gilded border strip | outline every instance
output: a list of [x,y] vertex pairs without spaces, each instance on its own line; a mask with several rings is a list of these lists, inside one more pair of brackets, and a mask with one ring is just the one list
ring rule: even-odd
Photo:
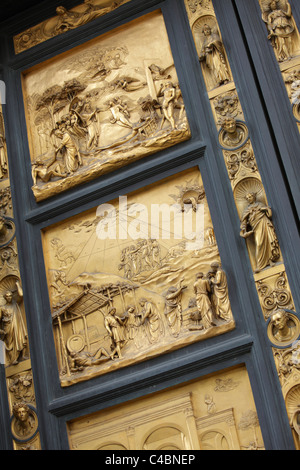
[[[272,211],[268,204],[243,112],[232,74],[211,0],[185,0],[186,8],[215,122],[222,151],[233,193],[237,211],[241,222],[241,234],[245,239],[253,271],[254,279],[277,369],[296,447],[300,449],[299,401],[300,395],[300,324],[298,316],[294,310],[294,304],[286,273],[283,259],[272,220]],[[298,95],[300,91],[300,81],[297,74],[292,81],[285,82],[290,86],[289,95],[294,108],[294,116],[299,110],[299,122],[298,126],[300,131],[300,98],[298,103]],[[289,57],[288,62],[283,61],[280,66],[283,73],[292,73],[297,64],[300,79],[300,57],[291,61]],[[293,20],[286,21],[293,21],[293,35],[298,38],[293,50],[300,47],[299,35]],[[269,37],[276,44],[277,39],[272,36]],[[280,1],[287,4],[286,0]]]
[[131,0],[85,0],[82,4],[69,10],[62,6],[56,7],[56,15],[35,26],[28,29],[13,37],[15,51],[16,55],[52,38],[86,24],[118,8],[122,5],[129,2]]
[[14,450],[41,450],[33,377],[31,365],[26,318],[23,302],[23,294],[19,269],[18,252],[12,203],[4,122],[1,103],[0,105],[0,231],[0,337],[5,346],[5,372],[8,396],[8,403],[11,420],[11,434]]

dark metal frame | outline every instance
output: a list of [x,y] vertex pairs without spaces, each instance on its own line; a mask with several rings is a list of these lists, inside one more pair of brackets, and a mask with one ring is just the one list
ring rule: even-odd
[[[240,364],[246,364],[253,392],[266,449],[295,449],[277,374],[254,282],[246,245],[239,235],[239,221],[221,149],[185,9],[183,0],[133,0],[117,10],[78,29],[52,39],[17,56],[13,53],[12,36],[51,15],[48,1],[43,8],[34,8],[26,15],[19,16],[14,23],[4,23],[2,29],[2,77],[7,86],[7,104],[4,108],[13,202],[16,225],[20,266],[28,328],[40,433],[43,449],[69,449],[66,422],[77,417],[218,371]],[[143,363],[134,365],[66,388],[61,388],[58,373],[40,231],[52,224],[117,197],[160,180],[165,177],[195,166],[199,167],[205,188],[223,266],[229,281],[229,293],[237,329],[221,336],[194,344]],[[144,14],[160,8],[163,12],[192,133],[191,140],[141,160],[72,190],[37,204],[31,190],[31,173],[20,74],[32,66]],[[291,132],[294,136],[290,143],[294,152],[300,147],[293,123],[286,139],[277,136],[276,122],[284,129],[285,117],[289,127],[291,117],[279,79],[275,89],[281,114],[276,113],[268,103],[269,96],[257,71],[262,69],[261,59],[257,57],[246,13],[250,8],[252,23],[260,21],[259,13],[252,0],[214,0],[214,5],[241,102],[268,198],[274,212],[274,218],[296,307],[299,312],[298,271],[300,250],[295,215],[296,197],[292,165],[292,153],[286,158],[285,148]],[[255,41],[265,50],[266,35],[263,27],[257,27]],[[7,420],[0,419],[0,430],[7,428]],[[269,66],[274,69],[274,57],[268,56]],[[81,2],[64,2],[69,8]],[[0,441],[0,447],[9,448],[9,443]],[[5,402],[5,396],[0,393],[0,406]],[[2,370],[1,388],[5,381]],[[55,7],[62,2],[53,1]]]

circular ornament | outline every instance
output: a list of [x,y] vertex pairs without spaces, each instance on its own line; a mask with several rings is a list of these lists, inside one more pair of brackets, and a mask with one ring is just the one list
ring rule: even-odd
[[72,353],[78,353],[82,351],[84,349],[85,345],[85,339],[82,335],[78,334],[73,334],[75,335],[70,336],[67,341],[67,347],[69,352]]

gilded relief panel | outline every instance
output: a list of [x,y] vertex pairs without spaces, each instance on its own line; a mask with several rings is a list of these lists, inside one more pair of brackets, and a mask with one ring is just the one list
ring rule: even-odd
[[206,377],[194,382],[148,396],[138,400],[95,413],[85,417],[68,422],[68,431],[71,450],[182,450],[263,450],[264,446],[258,418],[246,369],[241,366],[236,368]]
[[52,38],[91,22],[91,21],[115,10],[124,4],[128,3],[131,0],[84,0],[84,2],[78,6],[69,10],[62,6],[56,7],[56,15],[49,19],[35,26],[30,28],[14,37],[14,41],[15,53],[18,54],[31,48]]
[[226,274],[222,268],[201,176],[198,169],[191,169],[106,204],[45,229],[43,233],[43,245],[59,371],[62,386],[66,386],[182,347],[193,342],[201,340],[230,331],[235,327],[230,304]]
[[32,170],[33,192],[37,201],[42,200],[142,158],[190,138],[190,133],[181,92],[163,18],[161,12],[157,11],[132,22],[23,73],[23,87]]

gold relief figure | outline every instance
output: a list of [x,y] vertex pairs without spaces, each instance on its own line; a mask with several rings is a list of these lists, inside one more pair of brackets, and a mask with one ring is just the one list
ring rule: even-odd
[[89,367],[101,364],[103,361],[111,358],[110,354],[106,350],[106,349],[101,347],[93,353],[86,351],[77,351],[79,352],[71,351],[69,353],[69,359],[68,357],[70,370],[72,372],[82,371],[85,367]]
[[196,281],[194,284],[194,292],[196,295],[196,300],[198,311],[201,316],[201,321],[205,329],[211,328],[216,325],[214,318],[213,310],[210,298],[211,288],[209,280],[204,274],[203,272],[199,272],[196,277]]
[[260,271],[266,267],[273,264],[278,260],[280,256],[278,240],[271,220],[272,214],[271,208],[263,203],[256,200],[256,196],[255,193],[247,193],[246,198],[248,205],[241,216],[241,230],[240,234],[243,238],[247,238],[253,235],[255,242],[255,248],[256,272]]
[[213,397],[207,394],[205,395],[205,399],[204,401],[207,407],[207,413],[210,414],[215,414],[216,412],[216,404],[214,402]]
[[14,295],[12,291],[8,290],[4,295],[6,303],[0,310],[1,337],[5,344],[7,361],[9,366],[17,364],[20,360],[24,360],[28,343],[26,329],[19,304],[23,298],[23,293],[20,285],[18,281],[16,281],[17,292],[15,300]]
[[161,88],[158,94],[158,97],[163,96],[162,109],[164,118],[163,119],[161,124],[161,128],[162,128],[165,120],[167,120],[170,124],[173,130],[174,128],[175,130],[174,112],[174,108],[176,95],[176,90],[171,81],[167,81],[166,83],[161,85]]
[[53,36],[55,36],[66,32],[72,29],[74,29],[85,24],[90,21],[99,16],[97,9],[91,2],[87,1],[84,2],[87,6],[86,10],[82,13],[77,12],[73,11],[68,11],[65,7],[61,6],[56,8],[56,12],[58,16],[57,23],[53,32]]
[[137,334],[138,329],[139,325],[139,314],[137,314],[134,306],[130,305],[127,309],[126,313],[125,314],[125,319],[124,323],[126,334],[126,338],[129,340],[134,340]]
[[164,330],[162,320],[156,306],[155,307],[154,303],[144,298],[143,298],[138,302],[142,308],[141,315],[141,323],[145,325],[146,330],[148,339],[149,339],[150,343],[154,343],[158,341],[162,337]]
[[293,24],[291,6],[287,0],[261,0],[262,9],[263,13],[262,17],[267,26],[269,33],[268,37],[271,41],[275,51],[277,58],[280,62],[291,58],[292,54],[292,35],[295,29]]
[[82,160],[79,148],[71,134],[69,130],[63,125],[60,130],[56,130],[56,136],[61,139],[61,143],[56,150],[56,154],[60,152],[64,153],[64,163],[68,174],[74,173],[78,168],[78,167],[82,165]]
[[[200,328],[208,329],[216,326],[219,324],[219,320],[222,322],[228,322],[232,320],[232,315],[228,293],[228,288],[226,275],[218,262],[214,262],[206,275],[202,272],[201,272],[196,275],[196,281],[193,286],[196,297],[195,299],[197,310],[194,309],[193,299],[190,300],[192,310],[191,315],[191,319],[198,324],[200,323]],[[193,324],[189,329],[196,329]]]
[[188,286],[182,286],[182,279],[177,287],[170,287],[167,292],[165,298],[165,314],[170,328],[172,333],[175,337],[179,335],[181,329],[182,323],[182,313],[181,298],[183,290]]
[[113,125],[114,124],[116,123],[122,127],[124,127],[132,129],[133,125],[129,120],[130,115],[128,111],[127,106],[119,99],[115,99],[109,103],[110,109],[111,112],[113,117],[112,117],[110,121]]
[[201,49],[199,57],[200,62],[204,62],[209,71],[212,73],[216,86],[228,83],[230,80],[230,75],[226,64],[224,47],[220,37],[217,32],[213,32],[211,26],[207,24],[203,25],[202,33],[204,34],[204,38]]
[[124,325],[123,321],[116,313],[116,308],[111,308],[108,314],[105,318],[105,327],[109,334],[111,338],[111,347],[112,351],[110,355],[112,359],[117,355],[117,358],[123,358],[121,353],[121,349],[126,341]]
[[214,391],[219,392],[228,392],[235,389],[239,386],[239,382],[235,382],[232,378],[223,379],[221,378],[217,378],[215,382],[215,386]]
[[61,164],[56,161],[56,155],[53,160],[47,163],[45,163],[40,159],[35,160],[32,164],[32,179],[35,186],[39,177],[42,181],[46,183],[50,181],[52,177],[57,177],[62,178],[66,176],[66,174],[63,169]]
[[219,263],[215,262],[211,264],[210,282],[212,286],[213,290],[212,296],[215,313],[218,317],[226,321],[230,320],[232,316],[230,304],[228,294],[228,288],[226,275],[224,271],[221,267]]
[[99,131],[98,127],[97,114],[99,111],[98,109],[92,110],[91,104],[87,103],[84,114],[82,114],[82,118],[84,119],[86,128],[87,128],[87,149],[90,150],[90,149],[98,147],[99,143],[99,137],[100,139]]

